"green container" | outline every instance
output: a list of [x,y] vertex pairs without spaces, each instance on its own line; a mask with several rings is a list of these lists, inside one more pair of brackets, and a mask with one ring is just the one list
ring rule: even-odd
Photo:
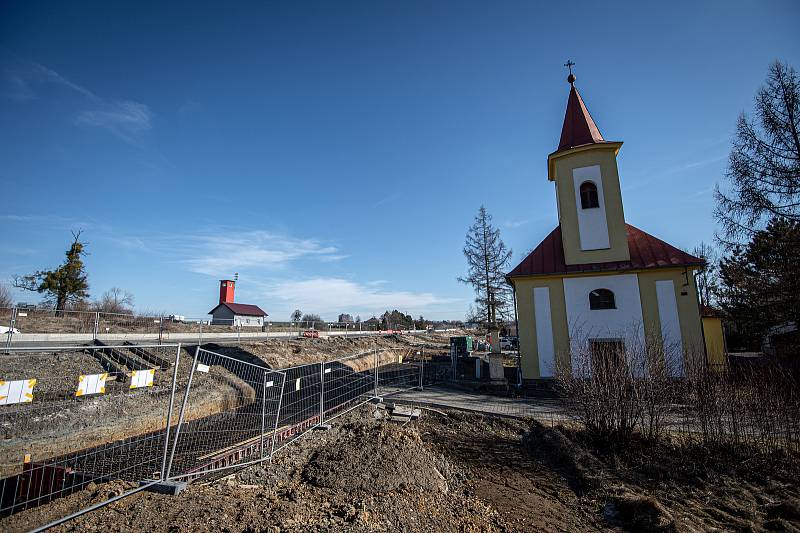
[[451,351],[453,351],[457,357],[468,357],[470,353],[473,349],[473,340],[471,336],[456,336],[450,338]]

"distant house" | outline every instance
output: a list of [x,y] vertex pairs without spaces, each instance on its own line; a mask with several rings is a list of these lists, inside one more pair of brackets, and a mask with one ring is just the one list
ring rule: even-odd
[[212,316],[211,325],[229,325],[247,327],[247,326],[260,327],[264,325],[264,321],[268,314],[257,306],[248,304],[226,303],[221,303],[209,312]]
[[220,280],[220,303],[207,314],[212,315],[211,325],[225,325],[247,327],[263,327],[268,314],[259,307],[255,305],[234,303],[234,295],[235,281],[231,280]]
[[381,321],[377,318],[373,316],[370,319],[363,321],[363,325],[370,326],[379,326],[381,325]]
[[353,323],[353,319],[351,315],[343,313],[338,316],[338,322],[341,323]]

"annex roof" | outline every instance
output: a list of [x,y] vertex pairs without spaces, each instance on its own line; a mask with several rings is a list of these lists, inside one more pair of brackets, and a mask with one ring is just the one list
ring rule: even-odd
[[220,303],[207,314],[213,314],[220,306],[224,306],[230,309],[235,315],[252,316],[268,316],[268,314],[259,307],[255,305],[234,303]]
[[673,246],[627,223],[626,231],[630,254],[630,261],[620,261],[567,265],[565,261],[561,230],[559,225],[524,259],[505,277],[510,278],[528,276],[535,276],[633,270],[704,265],[704,261]]

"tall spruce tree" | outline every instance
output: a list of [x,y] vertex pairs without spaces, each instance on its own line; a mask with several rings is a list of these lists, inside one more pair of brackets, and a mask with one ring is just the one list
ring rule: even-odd
[[474,319],[489,324],[492,320],[490,301],[494,300],[497,318],[506,320],[511,317],[513,306],[511,289],[505,279],[505,274],[508,269],[512,251],[507,249],[500,236],[500,231],[492,225],[492,217],[482,205],[467,233],[463,253],[467,261],[468,270],[465,276],[457,278],[459,282],[471,285],[475,292]]
[[80,241],[81,231],[73,232],[73,241],[66,253],[66,259],[64,263],[54,270],[42,270],[26,276],[14,277],[14,286],[25,290],[34,291],[45,295],[45,300],[48,304],[53,305],[58,315],[65,310],[67,305],[82,302],[88,297],[89,286],[82,258],[86,254],[85,247],[86,243]]
[[792,221],[800,221],[800,82],[794,69],[788,65],[776,61],[769,68],[766,84],[760,88],[755,97],[754,119],[749,119],[743,112],[740,116],[726,174],[727,182],[724,190],[718,185],[715,191],[716,203],[715,216],[723,228],[719,239],[730,248],[743,238],[748,238],[775,216]]

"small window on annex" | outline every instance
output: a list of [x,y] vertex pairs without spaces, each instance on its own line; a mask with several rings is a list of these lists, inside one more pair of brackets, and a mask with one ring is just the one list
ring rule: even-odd
[[598,208],[599,206],[599,199],[596,185],[590,181],[586,181],[580,185],[581,209]]
[[593,290],[589,293],[589,304],[591,310],[616,309],[615,298],[614,293],[610,290],[601,288]]

